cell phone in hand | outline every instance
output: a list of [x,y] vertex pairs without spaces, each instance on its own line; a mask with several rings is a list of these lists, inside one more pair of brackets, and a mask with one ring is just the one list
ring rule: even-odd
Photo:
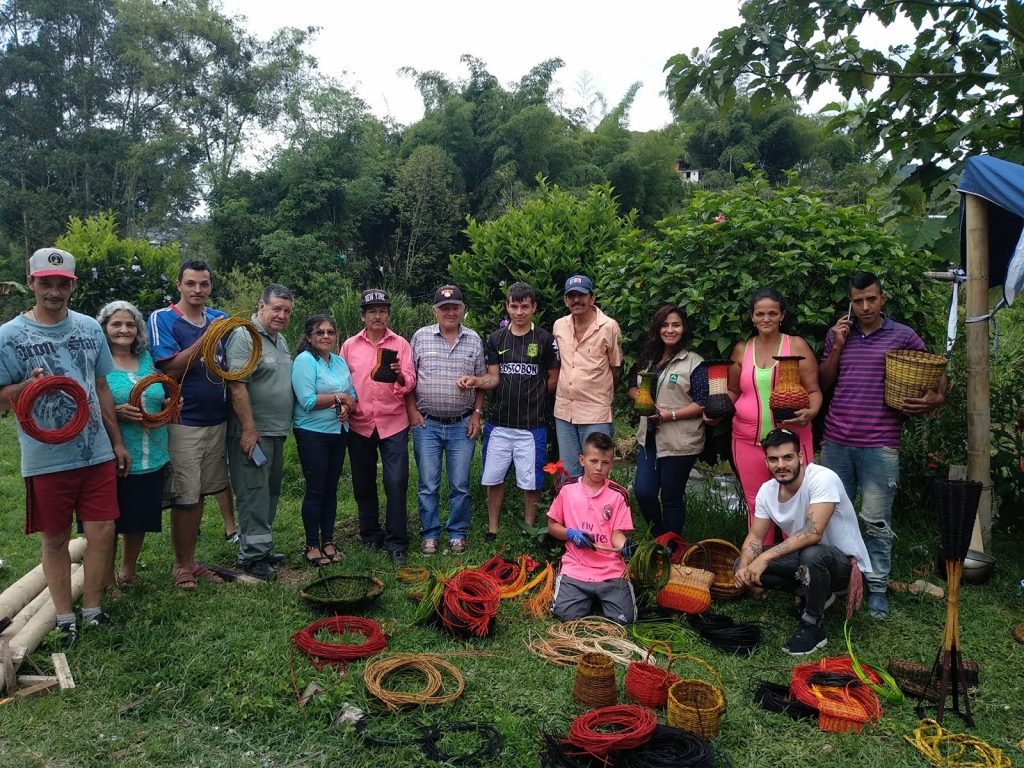
[[264,452],[258,442],[257,443],[252,451],[251,459],[256,467],[261,467],[267,464],[269,460]]

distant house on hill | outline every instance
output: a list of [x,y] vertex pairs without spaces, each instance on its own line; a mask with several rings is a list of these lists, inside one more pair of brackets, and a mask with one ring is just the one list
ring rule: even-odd
[[698,183],[700,180],[700,171],[696,169],[687,168],[682,160],[678,160],[674,162],[673,167],[674,171],[679,175],[682,181],[689,183]]

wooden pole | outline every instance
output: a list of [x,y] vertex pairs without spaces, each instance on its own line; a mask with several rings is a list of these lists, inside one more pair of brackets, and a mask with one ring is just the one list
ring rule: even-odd
[[[970,547],[983,552],[991,540],[992,487],[990,473],[991,453],[989,355],[989,324],[986,320],[967,324],[966,338],[967,342],[968,374],[966,398],[967,412],[967,433],[968,479],[982,483],[982,493]],[[974,195],[966,194],[966,241],[967,249],[966,312],[968,319],[988,315],[989,263],[988,218],[987,201]]]
[[[46,586],[46,582],[41,563],[12,584],[0,594],[0,617],[12,618],[42,592]],[[68,548],[72,563],[82,562],[87,543],[83,536],[69,541]]]
[[[50,603],[50,592],[47,587],[34,599],[14,616],[10,625],[0,633],[0,639],[12,639],[43,606]],[[84,567],[81,563],[74,563],[71,569],[72,577]]]

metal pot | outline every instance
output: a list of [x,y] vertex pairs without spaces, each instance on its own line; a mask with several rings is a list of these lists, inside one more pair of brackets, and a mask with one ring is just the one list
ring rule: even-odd
[[[963,584],[979,586],[988,583],[994,574],[996,562],[994,556],[973,549],[969,549],[965,558],[961,580]],[[946,578],[946,565],[941,556],[936,557],[937,571],[941,577]]]

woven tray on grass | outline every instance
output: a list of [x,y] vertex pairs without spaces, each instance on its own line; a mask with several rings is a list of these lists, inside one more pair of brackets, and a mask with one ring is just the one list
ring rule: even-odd
[[[938,699],[937,689],[938,679],[932,679],[932,667],[925,664],[911,661],[892,659],[888,665],[888,670],[895,680],[902,691],[909,696],[934,702]],[[979,684],[979,666],[975,661],[963,660],[963,664],[967,686],[975,689]],[[951,695],[952,691],[951,686],[947,691],[947,695]]]
[[314,580],[304,587],[299,593],[300,597],[316,608],[327,611],[335,611],[352,608],[375,600],[383,590],[383,582],[376,578],[362,575],[348,574],[334,574]]

